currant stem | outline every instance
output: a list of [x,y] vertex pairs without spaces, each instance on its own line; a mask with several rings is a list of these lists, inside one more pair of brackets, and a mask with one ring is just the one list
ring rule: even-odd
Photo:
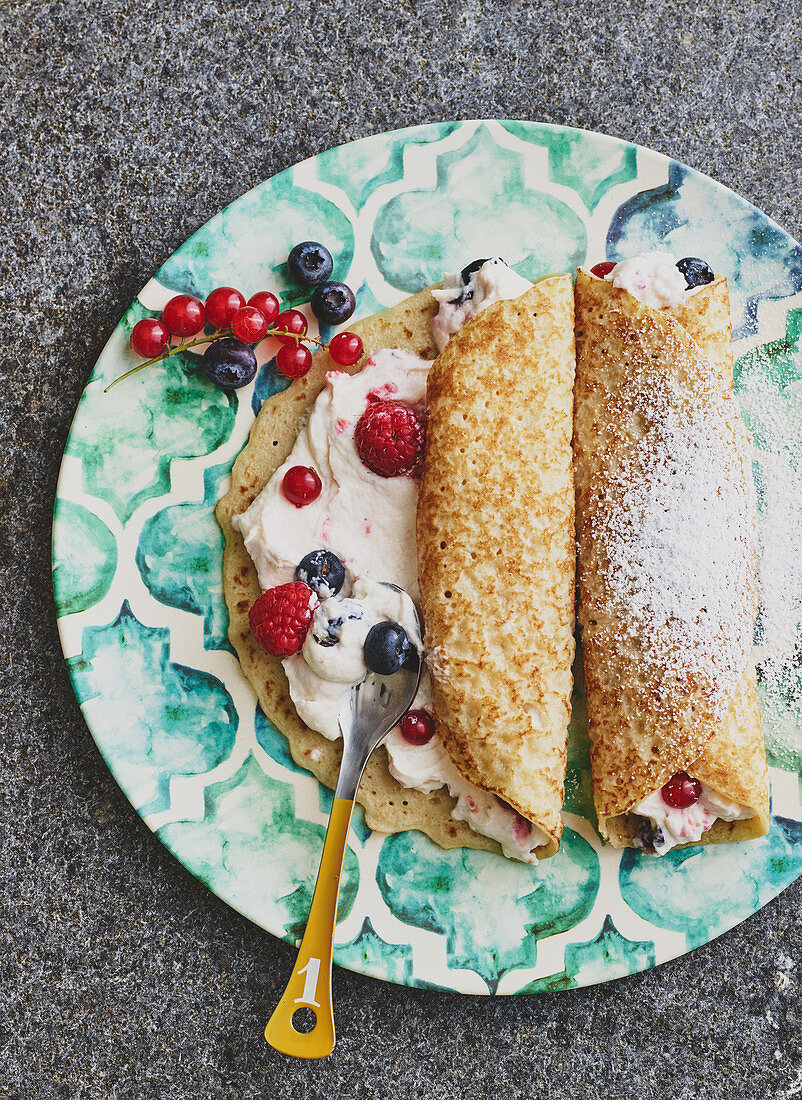
[[[159,355],[138,364],[113,380],[104,390],[104,394],[117,384],[144,369],[188,349],[201,344],[210,344],[223,338],[233,336],[233,328],[217,329],[213,334],[200,337],[190,341],[185,341],[174,347],[167,349]],[[295,339],[296,343],[309,342],[316,344],[322,348],[328,347],[325,343],[317,338],[306,335],[302,336],[279,329],[269,328],[263,338],[280,336],[285,338],[289,336]]]

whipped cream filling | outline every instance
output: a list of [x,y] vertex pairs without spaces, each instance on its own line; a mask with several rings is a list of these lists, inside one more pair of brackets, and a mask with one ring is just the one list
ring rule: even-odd
[[657,250],[643,253],[618,263],[604,278],[618,288],[624,289],[646,305],[653,308],[677,307],[690,296],[700,290],[701,286],[688,288],[684,276],[676,266],[676,260],[672,253]]
[[[381,399],[399,400],[421,411],[425,405],[426,383],[430,362],[400,350],[383,350],[370,357],[356,376],[337,370],[327,373],[326,384],[298,436],[293,450],[248,509],[232,521],[244,536],[245,545],[257,569],[260,585],[264,590],[293,579],[295,568],[308,551],[323,548],[334,551],[352,575],[394,582],[418,599],[415,515],[419,483],[411,477],[384,478],[372,472],[360,460],[354,442],[354,430],[371,394]],[[288,501],[280,488],[285,474],[293,465],[313,466],[322,480],[322,492],[314,502],[299,508]]]
[[[371,396],[399,400],[423,410],[430,362],[399,350],[382,350],[371,356],[357,375],[331,371],[292,451],[248,509],[233,520],[256,567],[262,589],[293,581],[296,566],[308,552],[323,547],[337,554],[347,569],[343,591],[320,602],[301,652],[283,660],[291,697],[300,718],[331,741],[340,737],[339,716],[353,684],[367,675],[362,648],[371,625],[387,619],[399,622],[422,653],[412,600],[379,582],[396,583],[418,601],[415,519],[419,483],[411,477],[383,478],[363,466],[354,443],[354,429]],[[462,779],[436,734],[427,745],[415,746],[404,740],[397,726],[386,739],[391,772],[401,785],[429,793],[445,786],[457,801],[451,816],[499,843],[506,856],[534,864],[536,848],[547,842],[547,836],[499,799]],[[296,465],[314,466],[324,486],[317,500],[299,509],[285,499],[280,486],[287,470]],[[433,710],[430,678],[424,665],[413,709]]]
[[651,843],[656,854],[663,855],[677,845],[699,841],[704,833],[708,831],[717,819],[728,821],[744,820],[754,815],[751,809],[728,799],[702,783],[702,794],[697,802],[686,808],[671,807],[663,800],[660,789],[651,794],[635,807],[634,812],[651,821],[652,827]]
[[[435,735],[426,745],[416,746],[406,742],[397,726],[390,734],[386,743],[390,760],[390,772],[402,786],[430,792],[446,786],[451,796],[457,799],[451,815],[457,820],[466,822],[472,830],[495,840],[499,843],[505,856],[525,862],[535,863],[536,849],[548,841],[546,834],[493,794],[478,788],[464,779],[457,770],[439,738]],[[428,699],[427,707],[431,710],[431,687],[428,674],[425,687],[420,695]]]
[[[364,658],[364,641],[371,627],[377,623],[389,620],[401,624],[422,658],[423,644],[419,632],[415,607],[409,595],[362,576],[353,583],[351,598],[330,597],[317,607],[302,650],[283,661],[291,697],[302,720],[332,741],[340,737],[339,714],[347,704],[351,686],[364,680],[368,671]],[[413,706],[422,706],[420,688]]]
[[533,284],[515,272],[498,256],[485,261],[480,268],[470,274],[468,281],[464,283],[460,273],[445,274],[443,289],[432,290],[432,295],[441,304],[432,326],[433,337],[439,351],[443,350],[450,338],[466,323],[484,309],[495,302],[519,297],[531,288]]

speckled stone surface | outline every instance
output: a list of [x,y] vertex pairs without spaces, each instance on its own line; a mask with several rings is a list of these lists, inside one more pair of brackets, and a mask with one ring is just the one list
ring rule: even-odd
[[525,117],[597,129],[637,141],[688,162],[742,193],[798,237],[802,236],[800,101],[802,28],[795,0],[695,4],[524,2],[346,0],[178,3],[174,0],[70,0],[49,3],[8,0],[0,6],[0,425],[0,662],[3,668],[0,828],[0,1096],[18,1098],[107,1098],[462,1097],[729,1098],[802,1096],[801,882],[735,931],[673,964],[607,986],[538,997],[489,1000],[390,987],[341,971],[334,975],[340,1037],[334,1055],[323,1063],[293,1063],[264,1046],[261,1029],[290,969],[292,951],[233,913],[181,868],[136,817],[101,761],[74,701],[58,645],[50,583],[49,528],[60,455],[85,377],[125,306],[160,263],[211,215],[262,178],[334,144],[397,126],[459,117]]

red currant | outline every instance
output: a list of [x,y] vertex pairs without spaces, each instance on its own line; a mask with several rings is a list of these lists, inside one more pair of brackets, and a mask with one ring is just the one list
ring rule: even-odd
[[235,338],[245,343],[251,344],[259,342],[268,331],[268,322],[260,310],[253,306],[246,305],[237,310],[232,319],[231,324]]
[[131,334],[131,343],[134,350],[137,354],[146,359],[154,358],[164,351],[169,341],[169,334],[162,322],[155,318],[145,318],[136,323]]
[[316,471],[312,467],[294,466],[287,471],[282,481],[282,488],[285,498],[299,508],[313,502],[320,494],[322,490],[322,482]]
[[679,809],[685,809],[699,801],[702,793],[702,786],[699,781],[687,775],[684,771],[679,771],[661,788],[661,795],[663,800],[668,806]]
[[276,319],[273,327],[288,335],[279,335],[278,339],[289,345],[297,345],[298,341],[294,337],[302,338],[307,333],[307,320],[299,310],[289,309],[280,313]]
[[329,345],[329,354],[333,361],[339,365],[348,366],[356,364],[363,354],[363,342],[357,334],[350,332],[342,332],[333,337]]
[[276,358],[276,366],[280,373],[289,378],[298,378],[307,374],[312,365],[312,356],[308,348],[301,344],[286,344],[279,349]]
[[435,732],[434,719],[428,711],[421,709],[407,712],[401,721],[400,726],[401,735],[408,743],[418,746],[426,745],[432,738]]
[[229,325],[238,309],[245,304],[244,296],[235,288],[224,286],[211,291],[206,300],[206,315],[210,323],[217,328],[223,328]]
[[263,314],[269,325],[273,324],[279,315],[280,309],[279,302],[275,295],[266,291],[260,291],[251,296],[247,304],[256,308]]
[[611,272],[616,265],[613,261],[604,261],[597,264],[591,268],[591,273],[599,278],[603,278]]
[[162,322],[168,332],[174,335],[185,337],[193,335],[200,331],[204,325],[206,317],[204,305],[197,299],[189,295],[178,295],[169,300],[162,312]]

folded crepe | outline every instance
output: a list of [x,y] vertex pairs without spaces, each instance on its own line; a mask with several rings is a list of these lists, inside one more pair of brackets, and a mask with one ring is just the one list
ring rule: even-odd
[[498,796],[544,834],[538,856],[552,855],[559,846],[574,652],[574,505],[571,457],[574,363],[572,282],[568,274],[544,278],[522,297],[490,305],[453,336],[432,367],[427,387],[427,445],[417,512],[417,546],[427,659],[432,678],[437,729],[458,771],[473,784]]
[[601,835],[616,847],[649,847],[648,820],[635,809],[680,771],[699,781],[718,798],[741,807],[741,820],[717,820],[698,843],[741,840],[765,834],[769,826],[769,788],[752,653],[752,632],[756,614],[754,510],[750,442],[733,397],[731,332],[726,281],[720,276],[673,309],[652,309],[611,283],[580,271],[576,283],[577,371],[574,432],[579,598],[595,802]]
[[[322,350],[314,354],[311,372],[262,404],[248,442],[233,466],[230,491],[218,502],[217,517],[225,536],[223,589],[230,617],[229,638],[236,651],[242,668],[255,689],[262,711],[287,738],[293,760],[332,789],[336,784],[341,754],[341,741],[333,742],[303,724],[293,705],[281,660],[266,653],[253,636],[248,621],[248,609],[261,594],[256,571],[239,532],[230,521],[248,507],[292,450],[302,422],[323,387],[327,370],[358,372],[360,364],[350,368],[339,366]],[[418,828],[444,849],[463,846],[500,852],[497,842],[472,831],[467,824],[450,817],[454,801],[444,788],[429,794],[403,787],[390,775],[386,750],[382,746],[370,757],[357,796],[364,808],[367,826],[386,833]],[[362,337],[366,356],[383,348],[399,348],[432,360],[436,354],[430,328],[438,306],[428,288],[384,312],[348,326]]]

